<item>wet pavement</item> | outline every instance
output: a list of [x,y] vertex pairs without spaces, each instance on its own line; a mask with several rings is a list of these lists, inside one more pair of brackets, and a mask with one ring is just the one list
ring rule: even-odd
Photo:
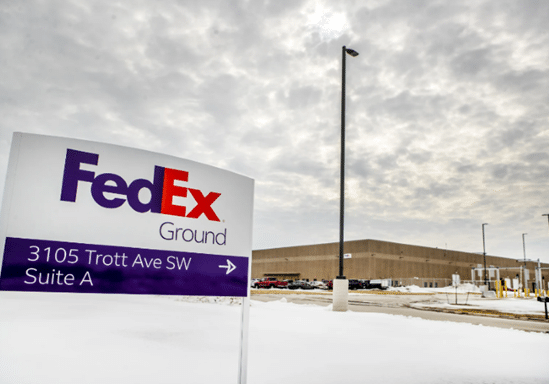
[[[517,315],[478,310],[446,309],[427,307],[431,304],[437,304],[451,302],[452,298],[443,293],[431,294],[391,294],[382,292],[374,293],[349,293],[349,310],[356,312],[367,312],[416,317],[428,320],[439,321],[448,321],[535,332],[549,333],[549,320],[545,320],[542,316]],[[275,301],[284,298],[289,302],[300,304],[311,304],[325,306],[332,305],[331,292],[320,292],[276,290],[252,290],[251,299],[261,301]],[[467,299],[467,294],[460,294],[458,298],[458,304],[464,304]],[[479,299],[480,295],[474,295],[475,299]]]

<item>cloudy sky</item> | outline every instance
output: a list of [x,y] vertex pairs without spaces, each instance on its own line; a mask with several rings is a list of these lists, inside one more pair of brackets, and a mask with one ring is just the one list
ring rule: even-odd
[[541,1],[285,1],[279,0],[217,1],[163,0],[155,1],[3,0],[0,7],[0,192],[3,188],[12,133],[18,131],[100,141],[174,155],[234,171],[255,178],[254,249],[338,241],[341,80],[341,46],[346,45],[361,53],[357,58],[347,57],[347,97],[346,240],[373,239],[482,253],[482,223],[486,223],[486,253],[513,258],[523,258],[522,233],[526,233],[526,257],[549,262],[549,225],[543,214],[549,212],[549,2]]

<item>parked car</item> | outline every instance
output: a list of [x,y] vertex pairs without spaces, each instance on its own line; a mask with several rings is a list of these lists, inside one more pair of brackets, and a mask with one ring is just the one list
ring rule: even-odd
[[285,288],[289,285],[287,281],[280,281],[276,278],[274,277],[269,277],[260,280],[254,283],[254,288]]
[[365,288],[368,289],[379,289],[384,290],[390,287],[392,283],[392,279],[377,279],[373,280],[367,280],[365,284]]
[[348,279],[349,289],[354,290],[359,289],[363,289],[364,287],[361,281],[360,281],[356,279]]
[[287,285],[288,290],[289,289],[303,289],[307,290],[314,289],[314,286],[308,282],[306,281],[295,281]]
[[317,289],[321,289],[325,290],[329,288],[328,287],[327,284],[321,281],[313,281],[309,283],[313,286],[313,288]]

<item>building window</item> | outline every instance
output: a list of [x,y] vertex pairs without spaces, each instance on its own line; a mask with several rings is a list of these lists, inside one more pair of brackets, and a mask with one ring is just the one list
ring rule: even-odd
[[424,282],[424,287],[427,288],[428,287],[428,283],[426,282]]
[[435,288],[438,287],[438,282],[435,282],[434,285]]

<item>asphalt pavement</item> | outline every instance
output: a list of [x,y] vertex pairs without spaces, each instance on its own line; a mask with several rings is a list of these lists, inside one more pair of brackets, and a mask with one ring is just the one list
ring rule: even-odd
[[[425,304],[446,301],[446,295],[442,294],[427,295],[423,294],[413,295],[367,294],[349,294],[349,310],[356,312],[367,312],[416,317],[434,321],[448,321],[527,331],[549,333],[549,320],[531,320],[524,316],[515,318],[508,318],[492,314],[479,316],[468,313],[446,313],[434,310],[413,308],[413,304]],[[332,304],[332,298],[330,294],[312,294],[308,292],[293,292],[282,290],[252,290],[251,300],[266,301],[275,301],[284,298],[289,302],[300,304],[312,304],[326,306]]]

